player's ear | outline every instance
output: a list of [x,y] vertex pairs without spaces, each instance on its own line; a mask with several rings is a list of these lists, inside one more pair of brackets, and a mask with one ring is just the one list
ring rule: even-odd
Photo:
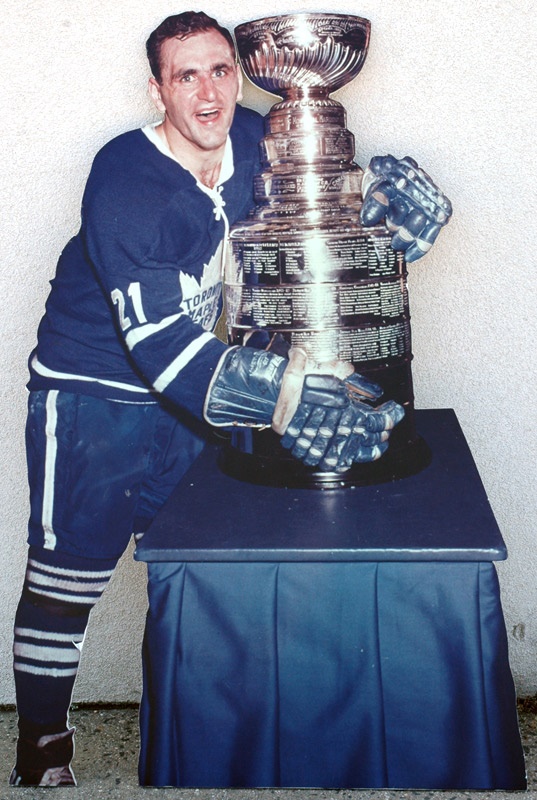
[[166,113],[166,107],[162,99],[160,90],[160,86],[155,78],[153,76],[149,78],[148,88],[149,94],[154,104],[158,110],[162,113]]

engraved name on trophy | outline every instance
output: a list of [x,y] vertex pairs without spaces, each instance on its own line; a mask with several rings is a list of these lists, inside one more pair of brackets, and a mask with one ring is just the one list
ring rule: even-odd
[[222,469],[239,478],[271,485],[326,488],[374,483],[414,474],[430,462],[430,452],[414,428],[410,323],[404,256],[391,248],[390,236],[384,225],[364,229],[360,222],[362,169],[354,162],[354,137],[347,129],[344,107],[328,95],[358,75],[367,54],[370,21],[355,16],[321,13],[311,13],[265,18],[241,25],[234,30],[243,70],[255,85],[284,98],[270,109],[261,146],[262,172],[255,177],[255,208],[248,219],[232,226],[225,271],[228,341],[241,345],[244,335],[253,328],[281,334],[290,345],[299,345],[319,362],[337,358],[354,363],[355,369],[380,384],[384,390],[383,400],[394,399],[405,407],[405,418],[393,431],[387,453],[374,463],[356,464],[344,474],[326,473],[304,466],[279,445],[279,438],[270,430],[237,430],[223,456]]

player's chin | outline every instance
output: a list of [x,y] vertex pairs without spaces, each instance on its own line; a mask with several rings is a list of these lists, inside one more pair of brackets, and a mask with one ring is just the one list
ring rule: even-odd
[[227,138],[227,133],[222,135],[206,135],[198,137],[197,140],[198,147],[205,152],[209,152],[221,150],[225,145]]
[[209,120],[198,120],[197,128],[200,139],[205,142],[209,147],[220,147],[226,141],[232,121],[227,119],[222,115]]

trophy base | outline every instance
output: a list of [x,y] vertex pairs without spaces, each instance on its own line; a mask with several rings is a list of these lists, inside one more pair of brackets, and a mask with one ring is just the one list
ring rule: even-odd
[[376,461],[365,463],[355,463],[348,471],[341,473],[319,471],[312,467],[308,467],[292,457],[281,447],[281,457],[268,453],[246,452],[230,444],[221,449],[218,462],[220,468],[227,476],[249,483],[282,488],[327,489],[337,489],[363,486],[394,481],[415,475],[431,464],[432,452],[423,438],[417,436],[413,439],[394,447],[390,446],[385,454]]

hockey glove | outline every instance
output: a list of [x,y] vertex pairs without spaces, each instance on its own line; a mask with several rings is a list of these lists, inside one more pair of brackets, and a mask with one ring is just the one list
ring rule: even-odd
[[[393,401],[388,401],[375,409],[356,399],[355,380],[361,376],[353,375],[343,383],[330,375],[308,375],[305,379],[300,404],[281,441],[282,446],[288,448],[294,456],[311,466],[317,466],[324,471],[344,472],[355,462],[367,462],[377,460],[387,450],[390,432],[404,416],[404,409]],[[336,407],[330,400],[343,394],[346,405]]]
[[306,368],[310,368],[306,354],[297,348],[291,348],[288,360],[273,353],[248,347],[239,347],[226,352],[218,367],[206,397],[204,414],[207,421],[214,426],[242,425],[262,428],[271,425],[278,434],[283,434],[282,445],[306,464],[326,470],[344,471],[355,461],[368,461],[380,457],[386,448],[390,430],[404,415],[403,409],[394,402],[374,409],[357,400],[357,396],[376,400],[381,394],[380,388],[361,376],[352,373],[352,365],[337,361],[317,368],[329,371],[333,374],[305,375]]
[[447,224],[452,214],[452,207],[449,200],[434,183],[428,174],[409,156],[398,160],[390,155],[384,157],[376,157],[372,159],[364,174],[362,183],[363,203],[361,211],[361,220],[364,226],[378,225],[384,217],[388,228],[392,235],[392,248],[404,251],[406,262],[415,261],[427,253],[432,246],[443,226]]

